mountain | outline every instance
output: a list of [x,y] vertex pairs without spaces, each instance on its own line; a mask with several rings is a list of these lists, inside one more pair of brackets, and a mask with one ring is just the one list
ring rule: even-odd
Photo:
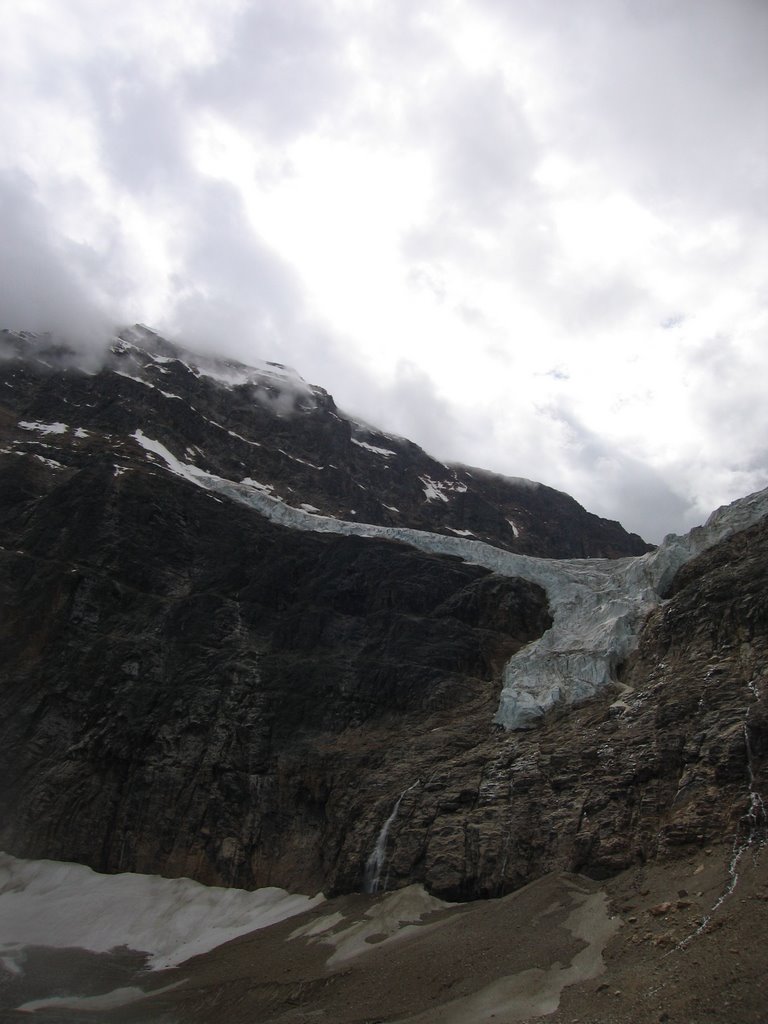
[[669,537],[656,549],[542,485],[437,462],[411,443],[343,416],[329,395],[276,363],[255,367],[194,355],[138,326],[120,334],[102,358],[88,363],[47,339],[5,332],[0,373],[0,846],[16,857],[68,860],[106,872],[141,872],[247,889],[276,885],[307,894],[383,893],[423,884],[432,899],[468,901],[514,894],[533,881],[563,906],[581,906],[582,896],[544,881],[577,872],[585,901],[603,880],[615,880],[611,898],[630,906],[630,879],[654,870],[669,879],[703,851],[717,849],[723,875],[677,910],[668,942],[684,943],[726,904],[768,837],[763,799],[768,733],[768,491],[739,500],[684,537]]
[[[0,334],[0,354],[4,368],[3,386],[11,420],[73,424],[73,433],[52,434],[66,467],[79,468],[100,458],[117,467],[148,456],[140,450],[144,433],[190,467],[271,495],[298,509],[341,519],[393,527],[405,527],[483,540],[503,549],[553,558],[614,557],[643,553],[650,548],[636,535],[626,533],[619,524],[592,515],[566,494],[532,481],[502,477],[484,471],[439,463],[410,441],[382,433],[341,413],[324,389],[306,384],[295,372],[272,362],[255,368],[231,361],[197,356],[176,347],[142,326],[122,332],[110,347],[98,372],[84,372],[62,347],[28,335]],[[30,425],[13,436],[37,445],[41,455],[47,438]]]

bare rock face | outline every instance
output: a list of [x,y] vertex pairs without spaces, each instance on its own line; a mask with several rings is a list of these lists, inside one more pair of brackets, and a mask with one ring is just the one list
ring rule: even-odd
[[194,362],[181,350],[133,333],[90,375],[48,351],[44,366],[30,364],[22,337],[7,338],[0,401],[0,846],[18,856],[72,859],[106,871],[138,870],[248,887],[279,885],[308,892],[378,891],[420,881],[440,896],[462,899],[503,894],[554,869],[607,877],[632,864],[726,839],[737,850],[765,840],[764,782],[768,732],[767,602],[768,528],[765,521],[705,552],[676,575],[666,603],[649,617],[636,651],[621,670],[619,686],[574,709],[555,709],[528,732],[507,733],[492,724],[504,662],[552,625],[545,595],[539,586],[391,541],[289,530],[177,473],[135,437],[151,437],[174,460],[228,480],[250,479],[298,509],[483,538],[500,547],[548,556],[633,554],[646,549],[642,541],[588,514],[560,492],[437,464],[409,442],[387,437],[341,416],[329,396],[272,365],[255,372],[236,364]]
[[2,844],[23,854],[78,860],[106,870],[162,871],[241,885],[320,880],[319,860],[329,844],[326,805],[335,780],[317,769],[321,749],[332,737],[383,723],[405,730],[408,716],[494,698],[494,679],[506,657],[549,625],[544,594],[530,584],[496,578],[485,570],[411,551],[402,545],[288,532],[171,479],[131,472],[116,476],[109,464],[81,470],[42,496],[29,494],[33,481],[18,461],[2,479],[2,599],[6,612],[0,630],[4,669],[2,700]]

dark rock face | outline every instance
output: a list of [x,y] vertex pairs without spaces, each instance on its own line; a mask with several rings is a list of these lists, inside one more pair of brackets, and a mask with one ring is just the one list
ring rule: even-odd
[[[185,874],[206,882],[341,892],[359,888],[378,838],[383,838],[380,886],[419,880],[449,899],[499,895],[557,868],[605,876],[643,860],[718,841],[761,842],[767,825],[760,803],[768,746],[768,525],[764,522],[709,551],[677,573],[667,603],[648,619],[639,648],[621,672],[627,693],[607,693],[578,708],[552,712],[531,732],[507,734],[491,724],[503,662],[551,624],[545,596],[538,587],[388,541],[290,531],[172,474],[130,436],[140,428],[184,461],[231,479],[256,478],[290,502],[349,517],[350,494],[364,481],[367,521],[387,522],[384,501],[400,508],[398,524],[448,530],[458,507],[484,509],[470,528],[500,546],[538,542],[546,556],[595,543],[603,554],[627,554],[634,541],[567,503],[547,505],[548,491],[461,469],[443,478],[420,450],[341,418],[325,393],[269,377],[230,387],[192,369],[159,340],[152,359],[136,347],[114,353],[115,366],[94,374],[11,359],[0,367],[0,846],[17,855],[73,859],[100,869]],[[492,526],[493,516],[523,521],[522,497],[532,525],[510,536]],[[448,500],[428,500],[416,477],[443,483]],[[307,464],[333,458],[334,478]]]
[[[60,475],[53,487],[44,465],[18,457],[2,475],[0,520],[3,677],[2,699],[0,844],[23,854],[78,860],[98,868],[188,874],[201,879],[250,886],[279,881],[297,886],[324,881],[327,851],[332,845],[325,808],[336,780],[319,769],[323,746],[351,730],[407,731],[410,714],[425,720],[446,709],[458,714],[466,702],[495,700],[495,679],[505,658],[550,625],[543,591],[523,582],[496,578],[483,569],[415,552],[399,544],[290,532],[168,476],[137,471],[116,476],[110,463]],[[367,784],[387,789],[373,772]]]

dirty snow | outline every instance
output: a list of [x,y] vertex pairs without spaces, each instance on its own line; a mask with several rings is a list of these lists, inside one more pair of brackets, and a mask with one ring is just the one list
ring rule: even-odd
[[[417,929],[423,932],[430,924],[420,924],[424,916],[449,909],[455,905],[440,900],[428,894],[421,885],[413,884],[389,894],[366,910],[363,917],[344,928],[338,928],[344,921],[343,915],[336,912],[314,920],[291,933],[290,939],[307,938],[335,948],[326,962],[330,967],[389,944],[410,937]],[[370,941],[375,938],[375,945]]]
[[0,954],[17,963],[21,947],[80,948],[103,954],[121,946],[150,955],[148,966],[155,970],[177,965],[234,938],[301,913],[323,902],[325,897],[290,894],[276,886],[249,891],[203,885],[186,878],[171,879],[134,873],[99,874],[84,865],[43,860],[22,860],[0,852]]
[[18,1012],[34,1012],[38,1010],[59,1009],[83,1010],[87,1012],[106,1011],[130,1005],[149,997],[154,997],[177,988],[185,982],[179,981],[169,985],[148,991],[132,986],[119,988],[106,993],[92,996],[57,996],[27,1001],[16,1008]]

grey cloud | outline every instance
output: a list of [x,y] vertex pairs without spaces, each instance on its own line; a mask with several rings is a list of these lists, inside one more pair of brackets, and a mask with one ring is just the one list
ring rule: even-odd
[[198,107],[211,107],[246,126],[250,131],[263,133],[272,139],[287,138],[308,130],[337,111],[352,86],[346,64],[344,49],[345,37],[329,6],[310,0],[295,0],[289,4],[275,3],[270,0],[251,0],[232,22],[230,44],[215,65],[190,76],[186,86],[188,99]]
[[673,4],[658,2],[638,4],[623,0],[608,4],[593,0],[576,5],[557,0],[547,6],[529,2],[511,5],[495,0],[483,1],[513,31],[535,32],[545,43],[554,74],[561,78],[561,103],[553,126],[565,151],[596,161],[609,175],[633,184],[638,193],[702,213],[765,211],[766,197],[764,186],[768,137],[768,7],[756,0],[685,0]]
[[430,96],[429,106],[416,121],[420,134],[430,136],[435,149],[436,164],[449,214],[498,221],[508,203],[524,203],[533,191],[531,175],[538,157],[538,150],[530,127],[518,100],[507,92],[501,74],[494,73],[470,78],[455,78],[442,82],[439,94]]
[[688,372],[691,412],[712,455],[720,462],[726,453],[734,472],[745,472],[753,482],[752,486],[763,486],[768,480],[768,407],[765,401],[765,381],[768,377],[768,354],[763,347],[744,348],[728,335],[718,334],[700,343],[691,353]]
[[365,374],[342,349],[342,341],[309,314],[305,294],[292,268],[260,238],[250,225],[238,193],[228,184],[202,179],[191,181],[183,198],[187,214],[183,231],[177,239],[178,257],[183,270],[166,316],[157,326],[202,352],[223,352],[245,361],[260,357],[289,364],[311,382],[334,389],[333,381],[348,382],[354,394],[366,389]]
[[594,273],[587,278],[576,280],[571,277],[565,280],[547,279],[531,284],[540,294],[542,301],[556,296],[556,302],[552,303],[552,317],[560,321],[567,330],[584,335],[602,328],[620,327],[632,314],[651,299],[649,292],[627,274],[617,270],[604,274]]
[[177,239],[177,255],[183,270],[170,317],[172,327],[192,343],[221,346],[243,355],[257,347],[266,357],[286,361],[299,338],[303,297],[291,269],[261,241],[250,227],[238,193],[230,185],[201,179],[190,182],[183,197],[186,215],[183,231]]
[[348,413],[368,423],[414,441],[435,457],[447,460],[449,452],[455,451],[466,429],[465,425],[456,415],[450,401],[438,394],[431,378],[421,368],[402,360],[397,366],[393,383],[384,385],[371,379],[357,379],[357,391],[351,390],[340,402]]
[[683,532],[698,522],[694,496],[674,489],[664,475],[645,463],[627,454],[605,437],[598,437],[581,422],[563,402],[542,411],[548,418],[566,428],[568,440],[559,469],[561,485],[590,510],[605,517],[619,520],[627,529],[639,533],[652,543],[657,543],[672,529]]
[[102,346],[112,327],[110,319],[86,284],[82,271],[95,256],[89,249],[56,238],[52,234],[46,209],[34,196],[34,185],[25,175],[0,171],[0,221],[3,225],[3,235],[0,247],[0,327],[38,332],[51,332],[75,344],[90,349]]
[[112,178],[133,192],[146,192],[157,186],[165,186],[172,191],[178,179],[187,176],[188,170],[184,130],[189,114],[180,104],[180,98],[174,89],[140,79],[132,79],[128,67],[121,79],[115,81],[113,72],[108,74],[102,69],[93,82],[95,102],[97,106],[100,144],[103,161]]

